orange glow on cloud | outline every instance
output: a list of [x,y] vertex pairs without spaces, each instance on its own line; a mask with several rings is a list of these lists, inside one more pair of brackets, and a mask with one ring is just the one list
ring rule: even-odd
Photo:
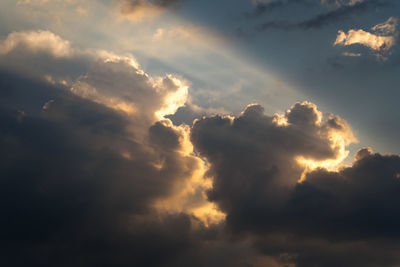
[[314,159],[306,158],[300,155],[295,159],[299,165],[305,167],[300,179],[299,182],[303,182],[307,173],[318,168],[324,168],[330,171],[336,171],[340,168],[342,163],[348,156],[349,152],[346,148],[349,144],[358,142],[357,138],[354,135],[350,126],[343,120],[340,121],[342,128],[340,129],[329,129],[327,133],[327,137],[330,142],[331,149],[336,152],[335,158],[328,159],[319,161]]
[[[187,100],[188,96],[188,86],[182,81],[177,78],[173,77],[172,75],[168,75],[169,80],[171,81],[176,88],[176,90],[171,92],[166,96],[163,107],[155,113],[156,117],[160,120],[164,119],[164,116],[175,113],[177,109],[185,104]],[[161,90],[165,90],[165,86],[163,83],[163,79],[159,79],[154,85],[157,89]]]
[[[195,170],[185,179],[180,179],[174,186],[174,190],[168,197],[156,200],[153,206],[159,211],[172,213],[183,212],[193,215],[203,223],[207,227],[225,220],[226,214],[220,211],[215,204],[208,201],[205,192],[212,188],[212,180],[206,177],[207,168],[208,164],[203,160],[193,154],[193,146],[190,140],[190,127],[186,125],[174,126],[170,120],[164,120],[163,123],[170,127],[174,128],[181,135],[180,142],[181,146],[179,152],[185,159],[191,159],[195,166]],[[162,163],[160,163],[158,168],[162,169]]]

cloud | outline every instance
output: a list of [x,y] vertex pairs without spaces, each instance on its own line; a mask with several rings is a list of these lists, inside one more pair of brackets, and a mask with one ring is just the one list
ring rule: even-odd
[[96,1],[86,0],[18,0],[16,4],[18,11],[24,13],[28,16],[32,18],[40,18],[40,21],[45,25],[50,26],[52,22],[56,22],[59,25],[63,23],[70,23],[69,20],[72,16],[77,20],[77,15],[87,18],[89,14],[95,7]]
[[[151,201],[157,197],[167,196],[176,178],[188,175],[195,166],[185,159],[179,160],[179,153],[168,152],[167,148],[160,147],[157,143],[151,146],[133,141],[129,130],[130,121],[104,106],[69,95],[58,98],[45,109],[40,117],[33,117],[29,113],[22,117],[18,117],[12,111],[2,111],[1,144],[3,148],[1,155],[3,162],[1,168],[2,201],[8,205],[2,208],[7,219],[2,221],[3,231],[2,250],[9,254],[1,260],[11,266],[36,263],[42,266],[51,266],[63,264],[67,261],[76,266],[124,263],[143,265],[157,265],[158,261],[166,261],[169,254],[181,250],[188,241],[185,236],[190,226],[190,220],[188,216],[179,217],[174,215],[158,220],[156,216],[147,215],[151,209]],[[168,235],[163,228],[168,222],[177,227],[178,232],[174,232],[168,227]],[[16,247],[25,255],[23,259],[16,257],[15,251],[6,248]],[[152,164],[160,159],[165,159],[165,165],[159,169]],[[153,253],[158,255],[157,260],[142,255]],[[152,245],[157,240],[165,243],[157,248]],[[140,222],[141,217],[147,218],[148,226]],[[178,150],[180,145],[175,143],[170,146]],[[84,264],[79,261],[82,257],[86,259]],[[112,252],[118,246],[118,252]],[[40,257],[45,252],[46,258]],[[182,222],[184,227],[178,227]],[[153,235],[153,240],[147,232]]]
[[333,4],[337,6],[353,6],[360,3],[364,2],[366,0],[321,0],[321,3],[324,4],[328,5]]
[[[183,26],[178,26],[170,28],[158,28],[154,34],[152,39],[155,41],[162,41],[165,45],[169,42],[187,42],[195,44],[200,42],[200,40],[204,39],[206,34],[210,34],[210,31],[202,27],[187,25]],[[219,36],[215,37],[213,36],[216,40]],[[172,44],[168,44],[170,45],[172,46]]]
[[383,35],[388,35],[396,33],[396,28],[398,20],[394,17],[390,17],[388,20],[382,23],[376,25],[371,28],[375,33]]
[[154,79],[132,64],[129,58],[121,58],[119,59],[106,59],[106,61],[96,63],[87,74],[78,79],[71,87],[71,92],[82,97],[107,106],[114,109],[119,110],[136,117],[147,118],[150,123],[163,118],[164,116],[175,112],[178,107],[183,105],[186,101],[188,91],[188,87],[181,81],[171,75],[161,78]]
[[[398,263],[398,224],[400,160],[399,155],[380,155],[367,148],[359,151],[352,166],[346,167],[339,165],[348,154],[347,146],[356,141],[351,127],[343,118],[318,111],[316,104],[308,102],[296,103],[282,114],[267,115],[259,104],[251,104],[238,117],[218,114],[224,111],[203,108],[190,103],[188,84],[183,78],[172,75],[155,77],[145,72],[132,56],[94,49],[79,50],[60,37],[54,36],[71,51],[63,56],[50,43],[42,43],[23,38],[0,56],[0,204],[2,209],[0,253],[2,265],[9,266],[188,266],[286,266],[293,263],[299,266],[321,265],[326,266],[379,266]],[[391,31],[382,23],[376,31]]]
[[38,6],[46,4],[49,1],[47,0],[18,0],[17,5],[38,5]]
[[[256,239],[255,246],[262,253],[279,259],[282,264],[296,264],[296,266],[371,266],[396,264],[399,260],[396,252],[399,246],[396,228],[400,217],[396,216],[400,203],[398,196],[400,192],[400,157],[396,155],[386,155],[374,154],[369,147],[359,151],[352,166],[327,170],[323,163],[335,158],[340,159],[341,151],[338,147],[344,147],[355,140],[346,121],[334,116],[323,117],[312,103],[298,103],[282,115],[267,116],[259,105],[251,105],[237,118],[218,116],[200,119],[193,125],[192,140],[196,150],[210,163],[209,175],[213,176],[213,186],[208,193],[209,199],[217,204],[227,215],[227,224],[233,232],[251,236]],[[296,158],[304,153],[316,165],[303,166]],[[348,251],[353,251],[356,257],[348,257]],[[338,137],[342,138],[340,143],[333,141]],[[384,243],[385,249],[380,249]]]
[[[400,169],[400,157],[396,155],[386,155],[374,154],[370,148],[359,150],[356,156],[356,160],[353,166],[344,168],[337,172],[330,172],[322,169],[316,170],[308,174],[304,183],[298,185],[292,197],[292,203],[296,207],[291,207],[302,211],[294,216],[299,216],[300,220],[311,220],[315,222],[319,221],[319,225],[304,223],[310,227],[307,231],[338,240],[354,240],[380,238],[396,238],[394,228],[398,219],[393,211],[397,209],[400,202],[397,196],[400,186],[397,176]],[[296,201],[306,195],[311,198],[318,196],[325,200],[314,208],[306,204],[307,200]],[[335,218],[343,218],[341,223],[337,223]],[[310,215],[304,215],[307,213],[317,217],[305,219]],[[325,214],[322,209],[329,212]],[[295,205],[305,205],[300,207]]]
[[180,4],[184,0],[123,0],[120,4],[120,10],[122,15],[129,20],[133,22],[140,22],[144,20],[153,18],[158,16],[164,13],[167,8],[175,7]]
[[[228,223],[235,227],[241,224],[242,220],[249,221],[256,220],[259,207],[266,210],[274,203],[278,205],[285,199],[287,190],[298,183],[307,167],[314,168],[332,160],[343,160],[343,155],[347,155],[344,147],[355,139],[347,123],[338,117],[330,117],[323,119],[321,114],[314,105],[308,102],[303,102],[295,105],[283,115],[268,116],[263,114],[263,108],[258,105],[251,105],[237,118],[219,116],[197,120],[193,127],[191,139],[195,148],[211,165],[209,173],[214,177],[213,187],[209,192],[209,199],[215,202],[222,210],[228,214]],[[308,162],[301,162],[302,158]],[[337,166],[341,162],[335,162]],[[249,203],[252,207],[245,204]]]
[[335,41],[333,45],[335,46],[337,45],[348,46],[356,44],[362,45],[371,49],[377,52],[382,53],[386,52],[392,48],[396,44],[397,34],[396,28],[397,22],[397,18],[391,17],[386,21],[376,25],[371,28],[373,33],[365,31],[361,29],[356,30],[351,28],[347,33],[341,30],[339,30]]
[[[10,266],[32,265],[49,266],[68,264],[76,266],[130,265],[151,266],[175,266],[174,262],[188,262],[196,257],[201,263],[201,254],[212,246],[217,252],[219,243],[224,244],[224,249],[240,255],[240,251],[223,238],[215,239],[215,232],[222,233],[222,229],[215,226],[221,220],[214,220],[216,208],[206,206],[207,202],[202,194],[204,162],[193,155],[187,143],[188,137],[187,128],[174,126],[167,120],[158,121],[165,112],[173,112],[186,99],[177,79],[171,76],[163,78],[154,78],[140,70],[131,58],[119,56],[112,53],[103,53],[91,61],[92,67],[73,83],[73,90],[45,80],[33,79],[28,75],[1,70],[0,97],[0,151],[1,201],[5,219],[1,221],[1,263]],[[214,255],[207,260],[211,265],[221,261],[232,266],[230,257]],[[188,186],[192,188],[179,197],[181,207],[170,201],[172,194],[177,194]],[[56,57],[52,62],[55,66],[65,63],[63,58]],[[52,50],[44,50],[37,61],[52,54]],[[132,114],[125,109],[132,105],[136,108]],[[191,259],[182,257],[183,253],[192,254]],[[37,50],[31,49],[24,52],[34,54]],[[207,236],[207,247],[204,240],[203,234]],[[0,56],[3,62],[6,54]],[[244,262],[237,257],[235,261]]]
[[279,0],[273,0],[271,1],[253,1],[256,7],[249,13],[245,13],[245,16],[248,18],[255,18],[261,16],[266,13],[270,12],[276,9],[283,7],[289,3],[295,2],[297,1],[292,1],[286,2]]
[[363,54],[359,53],[345,52],[344,52],[341,54],[344,56],[355,57],[359,57]]
[[[6,219],[1,221],[2,251],[1,263],[10,266],[32,265],[49,266],[68,264],[76,266],[133,265],[148,266],[167,266],[186,265],[193,261],[210,266],[226,265],[231,266],[241,266],[253,261],[245,256],[255,254],[248,244],[231,244],[222,227],[224,216],[213,203],[207,202],[204,192],[211,185],[205,178],[206,167],[205,162],[193,154],[193,148],[189,140],[190,127],[186,126],[174,126],[164,115],[172,113],[186,101],[187,88],[183,81],[171,75],[162,78],[150,76],[142,70],[132,57],[119,55],[105,51],[89,50],[84,60],[90,67],[69,85],[60,85],[51,79],[37,79],[19,71],[14,73],[14,68],[7,69],[5,62],[13,51],[0,56],[0,60],[4,65],[0,73],[0,146],[1,203]],[[56,68],[66,63],[66,58],[54,57],[51,50],[38,51],[34,50],[24,50],[24,55],[32,60],[27,68],[34,68],[37,63],[52,57],[48,63]],[[73,54],[68,60],[80,62]],[[25,57],[15,58],[25,64]]]
[[50,31],[36,30],[38,31],[28,31],[12,32],[7,35],[7,37],[0,41],[0,68],[37,79],[42,79],[54,84],[64,85],[68,85],[88,69],[94,60],[105,57],[104,52],[93,49],[82,50],[73,46],[70,41],[66,40]]
[[363,30],[351,30],[346,33],[340,30],[334,43],[334,45],[340,45],[347,46],[355,44],[360,44],[368,47],[373,50],[379,51],[380,50],[387,50],[391,48],[395,43],[394,37],[390,36],[380,36],[372,34]]
[[69,42],[49,31],[29,31],[27,32],[14,32],[9,34],[5,40],[0,43],[0,55],[7,54],[17,49],[28,50],[33,53],[44,52],[48,53],[55,57],[60,58],[70,57],[74,53]]
[[263,31],[271,29],[289,30],[302,29],[315,29],[330,25],[354,15],[385,5],[385,3],[370,1],[358,1],[353,4],[344,5],[340,5],[336,8],[314,16],[308,19],[296,22],[283,21],[268,21],[261,24],[257,25],[256,30]]

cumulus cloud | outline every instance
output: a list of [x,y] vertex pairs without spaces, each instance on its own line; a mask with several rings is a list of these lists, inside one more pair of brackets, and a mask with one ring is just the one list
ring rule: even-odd
[[[2,202],[8,204],[2,208],[7,219],[2,221],[3,230],[1,235],[10,242],[2,242],[2,250],[7,252],[7,257],[2,257],[2,261],[12,266],[36,263],[42,266],[51,266],[63,264],[67,261],[76,266],[116,264],[158,265],[159,261],[166,261],[170,251],[176,253],[185,247],[186,242],[190,242],[185,236],[190,227],[190,215],[173,215],[160,219],[155,215],[149,215],[154,199],[167,195],[178,178],[187,177],[196,167],[192,159],[183,157],[178,152],[181,144],[173,142],[167,147],[155,142],[151,146],[132,140],[130,130],[130,120],[108,108],[72,95],[65,95],[57,98],[44,109],[39,117],[27,114],[21,118],[16,116],[11,110],[2,112],[1,142],[2,150],[1,156],[2,162],[1,168]],[[24,256],[23,260],[16,257],[15,251],[6,248],[17,247]],[[165,128],[173,140],[177,140],[178,136],[175,130]],[[161,245],[156,249],[151,244],[157,240],[164,240],[166,245]],[[169,224],[177,227],[178,233],[168,227],[168,233],[162,228]],[[161,160],[165,163],[160,168],[153,165]],[[154,259],[143,255],[158,254]],[[147,232],[151,233],[156,239],[152,240]],[[119,253],[111,252],[118,247]],[[86,263],[80,262],[83,256]]]
[[[92,66],[73,83],[71,88],[64,86],[60,87],[50,80],[33,79],[28,75],[2,71],[0,97],[0,144],[1,200],[6,220],[2,220],[1,262],[9,266],[33,265],[48,266],[70,264],[75,266],[128,265],[153,266],[173,266],[182,262],[189,262],[195,258],[202,263],[201,254],[209,250],[209,245],[218,251],[220,246],[239,255],[239,249],[231,245],[225,237],[216,239],[217,233],[223,235],[223,229],[217,225],[223,218],[214,205],[209,205],[202,193],[208,185],[203,179],[205,162],[192,154],[188,127],[174,125],[163,116],[179,107],[186,100],[187,88],[179,79],[169,75],[163,78],[154,78],[143,72],[132,58],[104,51],[85,58]],[[48,56],[56,57],[51,62],[55,66],[66,63],[64,58],[55,56],[51,50],[44,50],[31,59],[37,62]],[[214,255],[207,260],[212,266],[221,261],[232,266],[230,257]],[[36,49],[25,50],[25,55],[38,53]],[[0,56],[2,63],[11,52]],[[190,258],[182,257],[183,253],[191,254]],[[248,264],[238,257],[235,261]],[[24,257],[17,257],[17,253],[22,253]]]
[[[312,103],[304,102],[295,105],[283,115],[266,116],[263,112],[263,108],[258,105],[251,105],[237,118],[219,116],[200,119],[194,124],[192,132],[192,141],[195,147],[211,164],[210,173],[214,176],[213,187],[209,192],[209,198],[217,203],[228,215],[241,220],[254,211],[255,216],[257,208],[248,207],[242,203],[259,203],[255,206],[268,207],[273,203],[281,203],[286,195],[274,192],[285,192],[298,183],[307,167],[314,168],[330,162],[338,164],[346,154],[345,146],[355,141],[353,134],[347,123],[338,117],[330,117],[323,119],[321,114]],[[252,199],[253,195],[256,199]]]
[[82,50],[73,46],[70,41],[66,40],[60,36],[49,31],[38,30],[36,31],[22,31],[9,33],[4,39],[0,41],[0,67],[6,70],[25,76],[30,76],[36,79],[42,79],[54,84],[63,85],[68,85],[83,73],[88,70],[94,60],[111,57],[107,53],[93,49]]
[[372,32],[368,32],[361,29],[356,30],[351,28],[347,33],[341,30],[339,30],[335,41],[333,45],[335,46],[337,45],[348,46],[356,44],[362,45],[371,49],[377,52],[382,53],[386,52],[392,48],[396,43],[397,35],[396,28],[397,22],[397,18],[391,17],[386,21],[376,25],[371,28]]
[[59,36],[49,31],[29,31],[27,32],[14,32],[9,34],[5,40],[1,41],[0,46],[0,55],[7,54],[17,49],[28,50],[35,53],[40,52],[45,52],[50,54],[55,57],[60,58],[68,57],[72,55],[73,51],[69,41],[64,40]]
[[183,105],[186,101],[188,91],[188,87],[180,80],[170,75],[163,78],[154,79],[132,64],[129,58],[121,58],[97,62],[88,73],[77,80],[71,87],[71,92],[82,97],[105,105],[110,107],[138,117],[147,118],[151,124],[158,119],[162,119],[164,115],[171,114],[175,112],[178,107]]
[[[210,165],[209,173],[213,178],[213,188],[208,191],[209,199],[217,204],[227,215],[227,224],[234,233],[248,233],[256,239],[255,247],[261,252],[279,259],[282,264],[295,264],[299,266],[373,266],[398,263],[397,250],[399,245],[396,230],[399,219],[397,213],[399,203],[400,183],[398,176],[400,169],[400,157],[396,155],[386,155],[374,154],[369,147],[359,151],[352,166],[329,170],[322,163],[340,157],[341,149],[337,149],[355,140],[347,123],[334,115],[324,119],[314,105],[309,103],[298,103],[283,115],[267,116],[259,105],[251,105],[237,118],[218,116],[200,119],[194,124],[192,132],[192,142],[201,155],[206,158]],[[308,168],[296,159],[302,154],[316,164]],[[347,257],[348,251],[352,251],[359,256],[353,258]],[[330,136],[341,137],[341,142],[337,143]],[[383,242],[387,246],[385,250],[379,249]],[[386,264],[382,259],[383,255],[387,258]]]
[[379,36],[365,31],[360,29],[361,30],[350,30],[346,33],[340,30],[336,39],[333,45],[342,45],[347,46],[355,44],[360,44],[368,47],[373,50],[379,51],[380,50],[387,50],[391,48],[395,44],[395,40],[393,36]]

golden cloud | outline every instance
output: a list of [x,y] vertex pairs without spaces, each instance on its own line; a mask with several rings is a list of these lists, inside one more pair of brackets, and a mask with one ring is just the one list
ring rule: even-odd
[[[348,46],[358,44],[367,47],[377,53],[378,57],[383,58],[382,54],[389,51],[396,43],[396,40],[398,35],[396,30],[397,22],[397,18],[391,17],[386,21],[376,25],[371,28],[372,33],[361,29],[351,29],[346,32],[341,30],[339,30],[335,41],[333,45],[335,46],[337,45]],[[348,56],[359,56],[362,54],[356,53],[343,53],[343,55]]]

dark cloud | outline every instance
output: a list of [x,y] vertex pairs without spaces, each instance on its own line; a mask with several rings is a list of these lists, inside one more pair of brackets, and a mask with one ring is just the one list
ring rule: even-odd
[[256,7],[250,12],[249,13],[245,13],[245,17],[249,19],[257,18],[274,11],[282,8],[286,8],[291,5],[294,4],[303,4],[307,5],[307,6],[312,4],[312,1],[298,0],[275,0],[271,1],[263,2],[261,1],[256,3]]
[[195,119],[201,118],[204,116],[209,116],[213,114],[218,114],[224,112],[219,112],[216,110],[210,109],[208,110],[192,104],[188,103],[187,103],[183,106],[178,108],[176,112],[172,114],[165,116],[166,118],[170,119],[173,123],[175,125],[180,125],[185,124],[191,126],[192,126]]
[[309,235],[325,236],[330,239],[337,240],[360,240],[382,238],[398,240],[397,226],[400,220],[396,211],[400,206],[400,200],[398,196],[400,189],[400,157],[396,155],[369,154],[370,150],[362,149],[356,156],[357,161],[350,167],[337,172],[328,172],[324,170],[317,170],[308,174],[305,182],[298,185],[292,197],[289,209],[293,210],[294,219],[302,225],[309,227],[302,229]]
[[[155,115],[166,107],[166,99],[181,89],[172,75],[154,80],[138,68],[132,58],[107,53],[100,56],[98,51],[79,59],[76,51],[67,44],[61,52],[44,41],[26,45],[25,34],[13,36],[24,46],[13,47],[0,55],[0,205],[2,212],[0,223],[0,264],[6,266],[268,266],[389,266],[398,264],[399,235],[397,229],[400,219],[397,212],[400,208],[400,156],[374,154],[370,148],[359,151],[352,166],[333,171],[317,168],[306,172],[301,160],[323,161],[341,159],[346,145],[354,140],[350,126],[341,118],[331,115],[322,116],[313,103],[296,103],[282,115],[266,115],[260,105],[249,105],[239,117],[206,115],[209,111],[187,104],[169,117],[177,125],[183,122],[189,124],[197,117],[193,126],[176,127],[168,120]],[[158,208],[154,203],[178,195],[177,185],[182,185],[195,192],[187,205],[195,203],[205,193],[188,182],[200,169],[200,162],[209,167],[206,176],[212,180],[213,187],[207,193],[209,201],[227,214],[226,221],[207,225],[190,211]],[[78,78],[63,84],[64,77],[76,77],[76,72],[81,72]],[[196,148],[194,155],[184,151],[191,144]],[[84,62],[85,68],[74,70],[79,62]],[[24,66],[32,72],[24,73],[19,66]],[[54,79],[42,78],[50,73]],[[65,42],[55,37],[56,44]],[[39,36],[31,31],[28,36]],[[190,131],[190,143],[186,138]]]
[[270,236],[261,235],[256,242],[255,247],[262,253],[269,255],[274,255],[279,258],[283,266],[287,266],[293,264],[300,267],[313,266],[326,266],[330,267],[341,266],[366,266],[370,267],[385,266],[397,266],[400,259],[397,252],[399,248],[398,244],[382,240],[374,240],[350,242],[343,241],[341,242],[331,242],[321,239],[314,239],[296,238],[289,234],[287,235],[277,234]]
[[[62,91],[62,89],[56,87],[46,82],[39,80],[27,79],[20,75],[12,72],[0,71],[0,103],[1,107],[15,110],[19,110],[31,113],[36,113],[40,112],[42,106],[48,101],[58,96]],[[32,88],[32,90],[27,90],[27,88]]]
[[[153,266],[167,265],[176,259],[178,255],[200,245],[201,239],[195,236],[192,217],[185,214],[162,215],[155,212],[150,203],[156,198],[168,195],[176,179],[184,179],[197,166],[188,158],[183,158],[179,152],[178,132],[159,123],[150,128],[149,134],[152,145],[132,141],[130,130],[131,119],[104,106],[64,92],[57,96],[47,95],[55,100],[44,110],[38,105],[39,113],[23,112],[18,99],[11,98],[7,90],[15,89],[1,87],[1,95],[8,94],[8,107],[3,106],[0,115],[0,193],[2,214],[0,235],[1,239],[1,264],[9,266]],[[28,80],[19,79],[17,85],[21,94],[25,92],[40,94],[46,91]],[[154,166],[161,158],[164,164],[161,168]],[[208,231],[198,222],[201,231]],[[54,91],[60,90],[53,86]]]
[[337,172],[329,172],[322,169],[316,170],[307,175],[306,181],[296,186],[286,207],[285,218],[286,226],[280,225],[277,231],[282,234],[272,237],[267,235],[257,241],[257,247],[266,254],[273,255],[278,255],[285,252],[292,256],[292,260],[300,266],[396,266],[400,260],[397,252],[400,245],[397,227],[399,220],[398,212],[400,201],[399,197],[400,185],[399,177],[400,167],[400,157],[396,155],[385,155],[375,154],[369,149],[363,149],[358,152],[354,165]]
[[[176,182],[189,176],[197,167],[192,158],[183,156],[180,150],[181,134],[173,127],[158,121],[148,126],[145,140],[132,140],[132,125],[148,125],[139,122],[142,117],[132,117],[113,109],[71,93],[62,88],[3,72],[1,92],[2,99],[0,117],[0,201],[3,215],[1,221],[1,264],[8,266],[227,266],[284,266],[293,262],[300,266],[373,266],[394,264],[399,261],[395,251],[398,247],[396,233],[399,185],[400,160],[398,156],[383,156],[364,149],[357,154],[355,164],[338,172],[331,172],[321,169],[308,173],[304,182],[297,182],[304,168],[295,162],[294,157],[299,155],[322,160],[336,157],[340,151],[328,140],[331,131],[344,135],[349,127],[342,119],[332,116],[321,120],[321,115],[312,103],[297,103],[282,116],[267,116],[260,105],[250,105],[238,119],[217,116],[200,119],[194,125],[191,139],[196,148],[210,163],[209,175],[214,179],[214,186],[208,197],[228,214],[227,222],[207,227],[194,216],[186,213],[160,213],[151,205],[155,199],[170,195]],[[31,99],[36,104],[24,111],[26,104],[19,99],[27,92],[44,96]],[[95,76],[87,74],[86,82]]]
[[261,2],[262,3],[257,3],[256,6],[253,11],[249,13],[245,13],[245,17],[250,18],[255,18],[260,16],[264,14],[272,11],[278,8],[280,8],[286,5],[285,1],[277,0],[275,1],[273,1],[265,3]]
[[289,126],[279,126],[276,121],[277,117],[263,114],[263,108],[258,105],[249,106],[240,117],[234,119],[219,117],[206,118],[199,120],[194,124],[192,132],[192,141],[195,147],[211,164],[210,175],[214,176],[213,188],[209,193],[210,200],[215,201],[228,215],[228,222],[234,227],[242,227],[253,223],[262,225],[267,218],[273,220],[267,213],[260,215],[259,209],[271,208],[272,212],[277,211],[288,196],[286,192],[296,184],[301,175],[303,168],[297,164],[295,158],[301,156],[318,160],[323,160],[336,157],[338,153],[338,147],[332,147],[328,136],[330,131],[335,131],[329,122],[332,118],[324,122],[320,121],[321,115],[311,103],[296,104],[286,113],[285,117]]
[[328,25],[333,24],[356,15],[358,15],[375,9],[379,7],[383,7],[388,5],[388,3],[381,1],[368,1],[360,2],[353,5],[342,5],[336,8],[317,15],[308,19],[303,20],[298,22],[282,21],[271,21],[265,22],[261,24],[256,27],[258,31],[263,31],[271,29],[291,30],[300,29],[317,29]]
[[[156,89],[152,87],[145,75],[141,74],[124,60],[118,62],[97,62],[88,73],[73,85],[75,89],[71,92],[67,86],[54,84],[41,78],[47,71],[42,69],[33,75],[18,73],[13,66],[25,64],[27,69],[35,65],[36,59],[50,60],[54,68],[65,63],[64,58],[58,59],[41,51],[25,52],[30,62],[23,62],[24,57],[15,57],[8,72],[0,72],[0,198],[2,213],[0,236],[1,257],[0,264],[6,266],[155,266],[166,265],[176,259],[178,254],[197,246],[193,223],[197,221],[190,214],[159,214],[153,206],[154,200],[168,196],[177,182],[186,179],[198,168],[192,158],[183,156],[180,152],[179,131],[160,123],[153,124],[154,118],[149,115],[163,106],[163,97],[154,91],[167,94],[176,89],[168,78],[161,80]],[[114,89],[112,105],[124,100],[138,103],[144,101],[137,116],[131,116],[109,105],[106,88]],[[0,57],[1,66],[6,67],[12,51]],[[149,139],[135,138],[138,131]],[[124,87],[128,87],[130,93],[136,96],[132,99]],[[199,231],[204,228],[201,222],[197,222]],[[117,86],[116,80],[124,85]]]
[[[149,77],[132,65],[131,58],[112,59],[84,60],[91,68],[72,84],[72,88],[41,78],[47,71],[40,69],[33,75],[24,74],[12,67],[0,73],[0,204],[2,211],[0,222],[0,264],[6,266],[226,266],[244,266],[254,263],[254,257],[260,257],[247,242],[231,242],[229,235],[225,232],[223,223],[207,226],[191,213],[162,211],[154,206],[156,200],[170,197],[178,183],[185,184],[199,167],[198,159],[183,153],[182,130],[165,121],[157,122],[155,112],[165,107],[164,98],[178,89],[171,75],[152,83]],[[36,64],[34,59],[50,58],[54,68],[65,63],[64,59],[57,59],[42,52],[25,52],[34,64],[26,63],[27,70]],[[0,57],[0,62],[6,69],[9,53]],[[14,64],[23,64],[23,57],[16,58]],[[134,111],[129,109],[131,103]]]
[[337,172],[319,168],[307,173],[303,182],[297,182],[302,172],[303,168],[294,161],[297,154],[308,153],[308,158],[327,159],[335,155],[322,136],[317,134],[318,128],[343,129],[345,124],[338,118],[328,120],[319,125],[316,123],[318,116],[315,110],[304,104],[296,104],[285,114],[289,125],[281,127],[274,123],[274,117],[263,114],[263,109],[259,106],[250,106],[240,117],[233,119],[218,117],[205,118],[197,121],[193,127],[192,140],[195,147],[210,163],[209,175],[214,177],[213,187],[208,194],[210,200],[218,204],[221,209],[227,213],[227,224],[234,233],[248,233],[256,236],[255,247],[265,254],[279,258],[282,263],[295,263],[300,266],[394,266],[399,260],[396,252],[400,245],[397,228],[400,218],[397,211],[400,207],[400,157],[396,155],[386,155],[374,154],[371,149],[363,149],[359,151],[352,166],[343,168]]

